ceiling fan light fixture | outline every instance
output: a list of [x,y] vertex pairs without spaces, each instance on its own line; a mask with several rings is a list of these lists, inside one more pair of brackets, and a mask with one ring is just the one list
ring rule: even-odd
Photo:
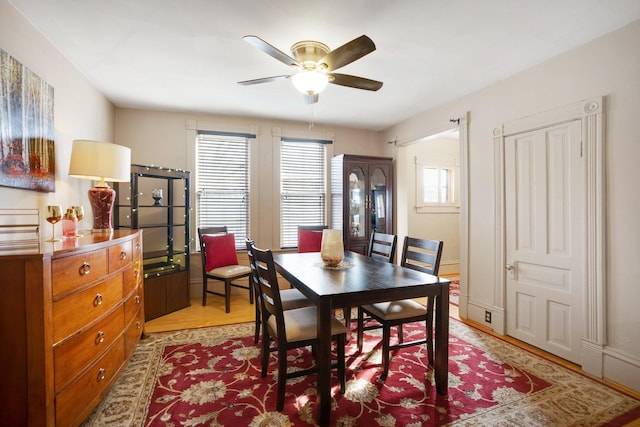
[[294,86],[300,93],[311,95],[318,94],[325,89],[329,81],[329,76],[325,73],[313,70],[304,70],[294,74],[291,78]]

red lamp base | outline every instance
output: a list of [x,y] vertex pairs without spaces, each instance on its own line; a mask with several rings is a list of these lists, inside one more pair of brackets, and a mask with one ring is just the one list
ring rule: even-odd
[[88,195],[93,214],[93,227],[92,232],[97,233],[109,233],[113,231],[112,222],[113,203],[114,203],[116,192],[109,187],[100,187],[96,186],[91,188],[88,193]]

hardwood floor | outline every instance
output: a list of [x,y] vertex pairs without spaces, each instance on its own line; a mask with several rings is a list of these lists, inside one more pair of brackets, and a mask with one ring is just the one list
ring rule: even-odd
[[255,317],[255,309],[254,305],[249,303],[248,295],[245,291],[244,293],[231,296],[231,304],[230,313],[225,313],[224,304],[224,298],[217,296],[208,296],[206,306],[201,306],[201,298],[191,299],[191,306],[185,308],[154,319],[145,323],[145,332],[150,333],[172,331],[176,330],[197,328],[254,321]]

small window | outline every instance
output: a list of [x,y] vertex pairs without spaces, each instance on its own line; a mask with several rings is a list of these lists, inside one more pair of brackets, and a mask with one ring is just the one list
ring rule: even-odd
[[450,212],[452,207],[457,210],[456,187],[456,178],[459,170],[456,159],[434,159],[416,158],[416,208],[417,212],[427,213],[442,212]]

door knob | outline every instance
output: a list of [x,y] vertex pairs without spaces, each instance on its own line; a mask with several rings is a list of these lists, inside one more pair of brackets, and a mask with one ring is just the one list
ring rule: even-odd
[[513,265],[507,264],[506,266],[505,264],[505,269],[508,271],[512,271],[514,269]]

